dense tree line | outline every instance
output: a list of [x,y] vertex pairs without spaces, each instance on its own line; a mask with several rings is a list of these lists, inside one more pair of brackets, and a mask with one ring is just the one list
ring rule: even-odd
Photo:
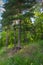
[[[40,9],[41,6],[38,7],[39,9],[37,10],[37,4],[35,0],[9,0],[4,4],[3,8],[4,7],[6,11],[2,14],[3,20],[2,18],[3,31],[6,31],[3,33],[7,34],[4,36],[5,38],[4,37],[4,42],[6,45],[7,47],[9,43],[10,45],[11,43],[15,45],[17,44],[17,48],[18,46],[20,48],[22,43],[26,43],[32,41],[33,42],[35,40],[39,39],[43,39],[43,13],[37,11]],[[31,18],[32,17],[36,18],[35,19],[35,23],[32,23]],[[34,14],[34,12],[35,12],[35,13]],[[2,37],[2,38],[3,38],[3,37]]]

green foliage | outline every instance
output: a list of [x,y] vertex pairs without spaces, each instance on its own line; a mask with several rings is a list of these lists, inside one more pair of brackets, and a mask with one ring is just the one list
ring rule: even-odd
[[[4,4],[4,7],[6,11],[5,12],[3,12],[2,17],[4,18],[2,19],[2,25],[3,25],[5,31],[8,32],[8,30],[10,30],[11,29],[11,26],[13,27],[13,30],[15,25],[17,25],[17,24],[15,24],[12,26],[13,23],[15,23],[15,20],[18,20],[19,19],[21,21],[21,23],[19,23],[19,25],[17,26],[16,31],[18,29],[19,31],[17,31],[17,32],[21,33],[21,31],[20,31],[22,29],[22,27],[24,27],[23,29],[25,29],[26,30],[27,29],[28,30],[29,29],[30,30],[31,27],[33,27],[31,26],[30,17],[34,15],[34,13],[28,10],[33,7],[32,6],[34,6],[36,2],[35,0],[30,1],[30,0],[16,0],[14,1],[14,0],[8,0],[9,1]],[[14,43],[14,39],[15,37],[13,35],[10,35],[10,38],[8,37],[8,35],[6,34],[7,35],[6,41],[7,41],[7,44],[9,44],[10,43],[11,44],[11,43]],[[18,34],[18,35],[16,35],[16,39],[17,39],[16,41],[16,43],[17,41],[21,41],[22,39],[20,40],[20,37],[22,34]],[[23,11],[28,11],[28,12],[25,12],[25,14],[23,14]],[[23,20],[23,25],[22,25],[22,20]],[[18,36],[19,40],[17,39],[17,36]],[[25,18],[27,19],[24,21]],[[28,21],[29,23],[27,23]],[[24,25],[26,26],[24,27]],[[8,38],[10,39],[8,40]],[[6,29],[7,26],[7,29]],[[26,3],[28,3],[26,4]],[[14,22],[13,21],[14,20]],[[27,25],[27,24],[29,24]],[[25,35],[23,34],[23,35]],[[28,18],[29,18],[29,19]],[[26,23],[25,22],[26,22]],[[26,25],[25,24],[26,24]],[[19,28],[20,27],[20,28]],[[26,29],[25,28],[26,28]],[[15,31],[14,31],[15,32]],[[24,39],[23,40],[24,40]],[[8,42],[9,41],[9,42]]]
[[1,36],[0,43],[0,47],[5,46],[6,42],[5,44],[6,38],[6,32],[4,30],[1,34],[2,38]]
[[[2,19],[1,23],[2,21],[3,29],[4,31],[1,33],[2,37],[0,39],[1,43],[0,41],[0,65],[43,65],[43,13],[40,12],[41,5],[40,7],[40,5],[36,5],[36,8],[34,8],[36,2],[34,1],[36,0],[8,0],[8,2],[4,4],[4,7],[6,11],[2,14],[3,19]],[[19,51],[16,53],[15,51],[14,53],[15,49],[14,51],[12,49],[15,47],[15,43],[16,41],[16,45],[17,47],[17,42],[20,41],[21,41],[21,44],[23,48]],[[30,18],[34,16],[35,17],[35,21],[33,24]],[[17,25],[15,21],[19,19],[20,21],[21,22]],[[7,47],[5,47],[6,45],[6,40],[8,45]],[[25,14],[21,13],[23,12],[23,10]],[[28,12],[25,13],[26,10]],[[33,8],[34,10],[35,11],[32,10]],[[10,52],[11,49],[12,51]]]
[[[35,64],[40,65],[42,64],[43,65],[43,51],[42,53],[43,47],[41,49],[42,43],[43,45],[43,40],[41,41],[40,39],[40,41],[32,43],[31,45],[30,43],[28,47],[28,45],[26,46],[18,52],[13,56],[9,58],[7,58],[7,59],[3,61],[4,60],[0,61],[0,65],[37,65]],[[24,52],[24,50],[25,50],[25,51]]]
[[40,12],[40,14],[36,19],[34,24],[35,28],[36,35],[36,39],[43,39],[43,13],[41,14]]

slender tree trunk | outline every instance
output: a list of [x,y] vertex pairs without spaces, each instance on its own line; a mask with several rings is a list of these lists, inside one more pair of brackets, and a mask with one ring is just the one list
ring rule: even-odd
[[27,40],[26,42],[27,38],[26,27],[24,25],[24,41],[26,44]]
[[26,44],[27,40],[26,29],[24,32],[24,41]]
[[8,30],[6,33],[6,46],[8,46],[9,39]]
[[21,20],[19,21],[18,30],[18,48],[21,48]]
[[43,0],[42,1],[42,9],[43,7]]
[[14,27],[14,46],[16,49],[16,27]]

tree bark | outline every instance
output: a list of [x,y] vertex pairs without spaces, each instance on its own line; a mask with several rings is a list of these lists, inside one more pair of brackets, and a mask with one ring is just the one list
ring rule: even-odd
[[6,46],[8,46],[9,40],[8,30],[6,33]]
[[16,49],[16,27],[14,27],[14,46]]
[[21,48],[21,21],[20,19],[18,26],[18,48]]

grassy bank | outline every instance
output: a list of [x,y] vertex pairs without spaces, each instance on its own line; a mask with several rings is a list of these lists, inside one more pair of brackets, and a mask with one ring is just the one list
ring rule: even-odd
[[[34,42],[28,45],[24,45],[23,49],[22,49],[16,52],[17,52],[12,54],[10,53],[10,55],[9,54],[8,50],[7,51],[6,50],[5,51],[0,52],[0,65],[43,65],[43,41],[37,41],[37,42]],[[11,55],[11,56],[10,56]]]

